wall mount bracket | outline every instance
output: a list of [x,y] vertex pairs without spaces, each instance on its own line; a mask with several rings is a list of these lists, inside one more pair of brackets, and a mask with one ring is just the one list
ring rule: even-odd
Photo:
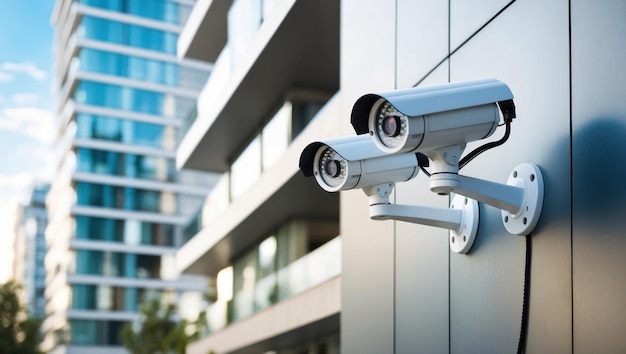
[[449,229],[450,249],[456,253],[465,254],[469,252],[476,238],[479,221],[479,211],[478,202],[469,198],[459,195],[453,195],[449,208],[441,208],[389,203],[389,196],[394,184],[387,184],[363,189],[370,198],[370,219],[375,220],[395,220]]
[[[544,187],[543,176],[540,169],[537,165],[529,163],[522,163],[516,166],[511,173],[506,184],[498,183],[460,175],[458,173],[458,153],[464,149],[464,145],[457,145],[426,153],[433,162],[433,169],[430,179],[430,190],[439,194],[455,193],[501,209],[503,223],[508,232],[517,235],[528,235],[533,231],[537,224],[541,215],[544,195]],[[449,152],[455,152],[454,156]]]

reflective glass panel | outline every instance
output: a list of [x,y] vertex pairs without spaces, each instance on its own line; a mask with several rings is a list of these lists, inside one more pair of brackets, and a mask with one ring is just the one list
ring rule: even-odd
[[77,151],[77,164],[76,171],[83,172],[121,176],[136,178],[164,181],[173,181],[175,178],[175,164],[174,160],[155,156],[150,156],[118,153],[110,151],[90,149],[86,148],[79,148]]
[[169,214],[176,214],[176,196],[171,192],[164,191],[146,190],[129,187],[120,187],[93,183],[81,182],[76,182],[77,204],[80,205],[141,211],[157,212]]
[[107,52],[89,48],[85,48],[80,51],[79,57],[80,59],[81,70],[106,74],[167,85],[177,85],[177,64],[144,58],[125,55],[117,53]]
[[176,54],[176,48],[177,34],[135,25],[89,16],[84,16],[77,32],[80,37],[84,38],[125,45],[172,54]]
[[156,147],[172,148],[172,140],[170,137],[175,135],[175,128],[170,126],[120,119],[112,117],[80,113],[76,116],[77,128],[76,136],[80,138],[93,139],[122,142],[132,144]]
[[180,5],[173,1],[159,0],[80,0],[79,2],[87,5],[118,12],[125,13],[147,18],[178,24],[184,24],[186,17],[183,16],[189,11],[190,6]]
[[122,345],[122,340],[120,334],[120,332],[125,322],[119,321],[91,320],[84,320],[72,319],[70,322],[70,344],[85,345]]
[[141,255],[125,253],[84,250],[75,250],[75,256],[76,262],[75,273],[87,275],[99,275],[115,277],[138,278],[157,278],[160,276],[161,256],[157,255]]
[[230,177],[231,179],[231,194],[232,198],[237,198],[242,194],[254,183],[261,173],[261,145],[260,138],[258,137],[251,142],[232,165]]
[[164,246],[174,246],[174,238],[175,226],[168,224],[159,224],[129,219],[127,220],[95,217],[89,216],[77,215],[74,217],[76,226],[75,237],[78,239],[83,239],[103,241],[122,242],[129,244],[155,245]]
[[76,89],[74,93],[74,100],[80,104],[85,104],[114,109],[130,111],[168,117],[182,117],[194,108],[195,104],[195,100],[188,98],[176,97],[168,94],[122,86],[89,81],[81,81]]

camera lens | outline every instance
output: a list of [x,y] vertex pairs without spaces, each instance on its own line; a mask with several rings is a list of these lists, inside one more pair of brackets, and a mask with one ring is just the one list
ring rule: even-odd
[[401,128],[400,118],[395,116],[385,116],[382,120],[381,129],[384,135],[390,137],[397,137],[400,133],[400,126]]
[[335,160],[330,160],[325,163],[324,168],[324,172],[331,177],[336,177],[340,175],[341,169],[341,165],[339,161]]
[[314,173],[320,185],[324,185],[332,189],[341,187],[346,182],[349,169],[348,162],[334,150],[327,146],[321,147],[316,155],[316,159],[319,159]]

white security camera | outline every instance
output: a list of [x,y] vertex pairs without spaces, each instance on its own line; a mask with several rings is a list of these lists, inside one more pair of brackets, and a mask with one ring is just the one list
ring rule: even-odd
[[369,187],[385,183],[390,184],[409,180],[416,176],[420,167],[417,154],[403,154],[389,155],[379,150],[368,136],[358,135],[329,139],[311,143],[303,151],[300,158],[299,167],[306,177],[314,176],[318,184],[325,190],[329,192]]
[[[459,168],[486,149],[500,145],[508,139],[511,120],[516,117],[512,92],[506,84],[494,79],[479,80],[407,89],[378,94],[367,94],[358,99],[352,110],[351,122],[357,134],[369,135],[378,148],[389,154],[412,152],[422,152],[432,160],[430,182],[430,190],[439,194],[455,193],[502,209],[502,217],[505,228],[513,234],[528,235],[533,231],[541,215],[543,196],[543,180],[541,170],[534,164],[519,164],[512,172],[506,185],[459,175]],[[461,155],[469,142],[489,137],[499,125],[501,110],[507,130],[501,141],[485,144],[461,159]]]
[[489,137],[496,129],[500,120],[499,107],[506,119],[512,119],[515,115],[515,108],[512,100],[513,96],[507,85],[495,79],[481,80],[399,90],[376,94],[367,94],[357,100],[351,113],[351,122],[357,134],[370,134],[378,148],[387,153],[395,153],[415,151],[426,152],[447,146],[464,144]]

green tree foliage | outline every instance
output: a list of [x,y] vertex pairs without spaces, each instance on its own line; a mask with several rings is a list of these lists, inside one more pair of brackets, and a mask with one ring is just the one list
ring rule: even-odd
[[17,294],[21,290],[21,286],[12,280],[0,285],[0,353],[7,354],[38,354],[43,353],[38,349],[41,339],[40,329],[41,323],[41,319],[33,318],[28,318],[26,311],[20,302]]
[[141,305],[141,320],[137,323],[126,323],[122,329],[121,334],[125,346],[132,354],[164,354],[168,353],[185,354],[186,347],[189,342],[198,338],[206,327],[205,313],[201,313],[196,321],[190,323],[184,320],[177,323],[173,318],[176,310],[175,306],[171,304],[163,308],[159,300],[154,299]]

